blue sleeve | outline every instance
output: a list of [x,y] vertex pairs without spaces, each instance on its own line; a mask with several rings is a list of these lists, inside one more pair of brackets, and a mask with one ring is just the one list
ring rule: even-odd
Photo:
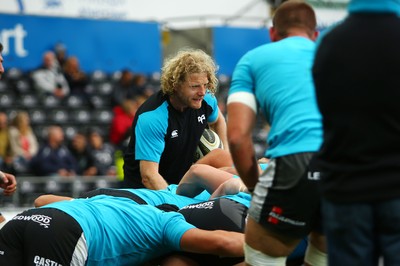
[[150,112],[144,113],[139,116],[135,129],[135,133],[136,139],[135,148],[136,160],[144,160],[159,163],[161,156],[165,146],[165,136],[168,124],[168,111],[162,112],[157,110]]
[[196,227],[186,222],[182,214],[174,212],[170,212],[170,213],[164,215],[164,219],[168,220],[167,221],[166,225],[164,228],[164,238],[167,243],[169,247],[173,248],[175,250],[181,250],[181,246],[180,245],[181,239],[185,232]]
[[207,123],[212,123],[216,121],[218,117],[219,111],[218,103],[217,99],[214,94],[208,93],[207,93],[204,98],[204,99],[207,103],[212,109],[213,110],[211,114],[208,117]]
[[248,52],[241,58],[235,67],[232,77],[231,87],[230,87],[228,95],[239,92],[248,92],[254,94],[254,82],[252,77],[253,77],[251,69],[251,54],[252,53]]

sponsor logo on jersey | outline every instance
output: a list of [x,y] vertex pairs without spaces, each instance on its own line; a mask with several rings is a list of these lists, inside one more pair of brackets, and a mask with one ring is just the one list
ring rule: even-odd
[[178,130],[173,130],[171,134],[171,138],[175,138],[178,137]]
[[49,228],[50,224],[52,218],[44,215],[27,215],[29,216],[22,215],[18,215],[14,217],[13,216],[12,220],[20,220],[36,222],[37,223],[45,228]]
[[198,116],[198,122],[202,123],[203,125],[203,121],[206,119],[204,114],[200,116]]
[[39,266],[62,266],[62,264],[60,264],[57,262],[53,261],[53,260],[38,256],[35,256],[33,260],[34,265]]
[[280,222],[282,222],[290,224],[296,226],[305,226],[306,223],[305,222],[293,220],[284,216],[283,213],[283,209],[280,207],[274,206],[270,212],[268,217],[267,218],[268,222],[273,224],[277,224]]

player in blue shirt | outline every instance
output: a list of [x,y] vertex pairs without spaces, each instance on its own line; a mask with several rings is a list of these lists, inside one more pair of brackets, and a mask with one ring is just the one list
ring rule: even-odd
[[230,256],[243,256],[243,234],[218,230],[210,231],[198,229],[186,222],[182,214],[175,212],[164,212],[153,206],[140,204],[134,200],[126,197],[117,197],[106,195],[98,195],[91,198],[66,200],[49,204],[43,207],[28,210],[16,216],[6,224],[0,232],[0,265],[41,265],[40,263],[52,265],[138,265],[154,258],[175,250]]
[[[229,145],[233,160],[239,175],[250,191],[254,190],[246,230],[246,263],[253,265],[280,265],[284,263],[287,256],[302,239],[313,231],[311,244],[315,245],[314,239],[323,240],[322,236],[314,231],[314,221],[319,209],[318,177],[308,173],[311,160],[322,143],[322,130],[321,117],[316,102],[311,70],[315,48],[315,40],[318,36],[315,13],[311,6],[302,1],[288,1],[281,4],[276,10],[273,17],[273,25],[270,29],[271,43],[260,46],[248,52],[240,59],[235,68],[227,100]],[[267,138],[268,148],[265,155],[270,161],[266,171],[260,175],[257,166],[252,136],[256,120],[256,114],[260,110],[271,127]],[[318,255],[324,259],[324,254],[319,252]]]

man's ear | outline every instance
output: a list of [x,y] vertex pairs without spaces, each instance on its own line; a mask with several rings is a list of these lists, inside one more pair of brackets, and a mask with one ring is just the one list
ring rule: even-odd
[[269,32],[271,41],[274,42],[279,40],[278,38],[278,34],[276,29],[274,27],[270,27]]
[[319,35],[319,31],[315,31],[312,37],[312,40],[315,41],[317,40],[315,39],[317,39]]

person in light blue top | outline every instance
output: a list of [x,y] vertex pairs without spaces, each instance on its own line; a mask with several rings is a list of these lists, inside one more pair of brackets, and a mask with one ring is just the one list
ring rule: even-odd
[[130,198],[105,195],[98,195],[90,198],[82,198],[51,203],[42,207],[25,211],[16,216],[6,224],[0,232],[0,265],[12,265],[17,266],[34,265],[139,265],[172,251],[186,251],[219,255],[243,257],[243,234],[239,233],[220,230],[201,230],[186,222],[182,214],[175,212],[166,212],[148,204],[141,204]]
[[[315,13],[311,6],[302,1],[286,1],[275,10],[270,31],[271,42],[252,49],[242,56],[234,70],[227,100],[227,123],[230,149],[235,166],[241,178],[249,190],[253,192],[246,233],[246,263],[253,265],[282,265],[285,261],[287,256],[302,239],[311,233],[312,239],[323,239],[321,232],[314,226],[320,203],[317,186],[319,176],[314,176],[311,161],[321,145],[323,136],[321,115],[317,106],[311,70],[315,51],[315,41],[318,35]],[[260,175],[257,165],[252,135],[258,111],[263,114],[270,127],[267,139],[268,147],[264,155],[271,160],[266,170]],[[324,259],[323,245],[318,245],[318,254]],[[313,265],[321,264],[309,256],[305,259]]]

